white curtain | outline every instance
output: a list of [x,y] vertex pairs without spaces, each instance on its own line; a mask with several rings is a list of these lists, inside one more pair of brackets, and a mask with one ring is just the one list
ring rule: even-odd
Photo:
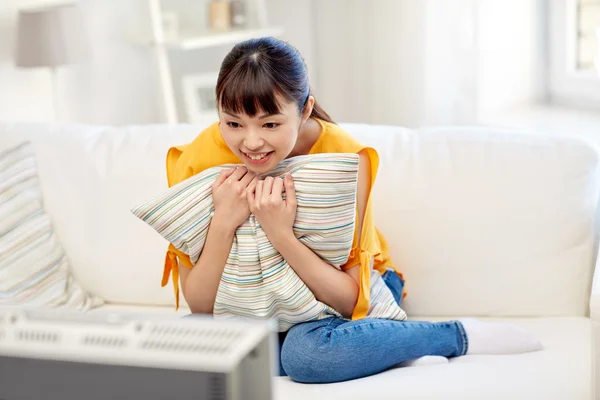
[[470,124],[477,123],[480,113],[531,100],[538,94],[534,77],[539,68],[538,30],[541,23],[540,0],[376,0],[325,0],[314,3],[317,26],[318,81],[324,104],[337,120],[402,125],[412,127],[427,125]]

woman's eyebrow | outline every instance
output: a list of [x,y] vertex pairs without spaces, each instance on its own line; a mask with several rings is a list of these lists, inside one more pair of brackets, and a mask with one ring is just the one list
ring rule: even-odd
[[230,113],[231,112],[223,111],[223,113],[228,115],[234,118],[238,118],[239,119],[240,117],[238,115]]
[[[283,114],[279,112],[275,113],[266,113],[259,116],[258,115],[258,119],[264,119],[275,116],[283,116]],[[231,112],[223,111],[223,113],[228,115],[234,118],[236,118],[240,119],[240,116],[232,113]]]
[[275,113],[266,113],[260,116],[259,115],[259,119],[263,119],[275,116],[283,116],[283,114],[279,112]]

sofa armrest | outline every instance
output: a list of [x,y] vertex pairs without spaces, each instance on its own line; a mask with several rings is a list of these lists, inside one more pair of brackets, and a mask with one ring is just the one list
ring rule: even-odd
[[593,364],[593,377],[595,382],[594,389],[594,400],[600,400],[600,257],[597,257],[594,270],[589,304],[590,318],[592,326],[592,336],[595,350],[592,356]]
[[589,305],[590,314],[590,318],[593,322],[600,323],[600,256],[596,258],[596,264],[594,269]]

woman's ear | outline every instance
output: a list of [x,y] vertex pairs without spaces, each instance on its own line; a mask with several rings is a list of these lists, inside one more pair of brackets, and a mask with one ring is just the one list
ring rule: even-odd
[[307,100],[303,110],[302,117],[302,123],[305,123],[308,119],[312,113],[315,101],[314,96],[310,95]]

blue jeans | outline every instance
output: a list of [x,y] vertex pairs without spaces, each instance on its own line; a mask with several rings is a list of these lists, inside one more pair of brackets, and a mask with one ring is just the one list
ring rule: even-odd
[[[344,381],[369,376],[383,371],[403,362],[428,355],[451,357],[464,355],[468,347],[468,341],[462,324],[458,321],[441,322],[437,323],[410,321],[401,321],[369,318],[353,321],[333,317],[325,319],[298,324],[286,332],[279,334],[280,362],[280,375],[289,377],[294,381],[308,383],[326,383]],[[404,283],[395,272],[389,270],[382,276],[397,302],[401,304]]]

